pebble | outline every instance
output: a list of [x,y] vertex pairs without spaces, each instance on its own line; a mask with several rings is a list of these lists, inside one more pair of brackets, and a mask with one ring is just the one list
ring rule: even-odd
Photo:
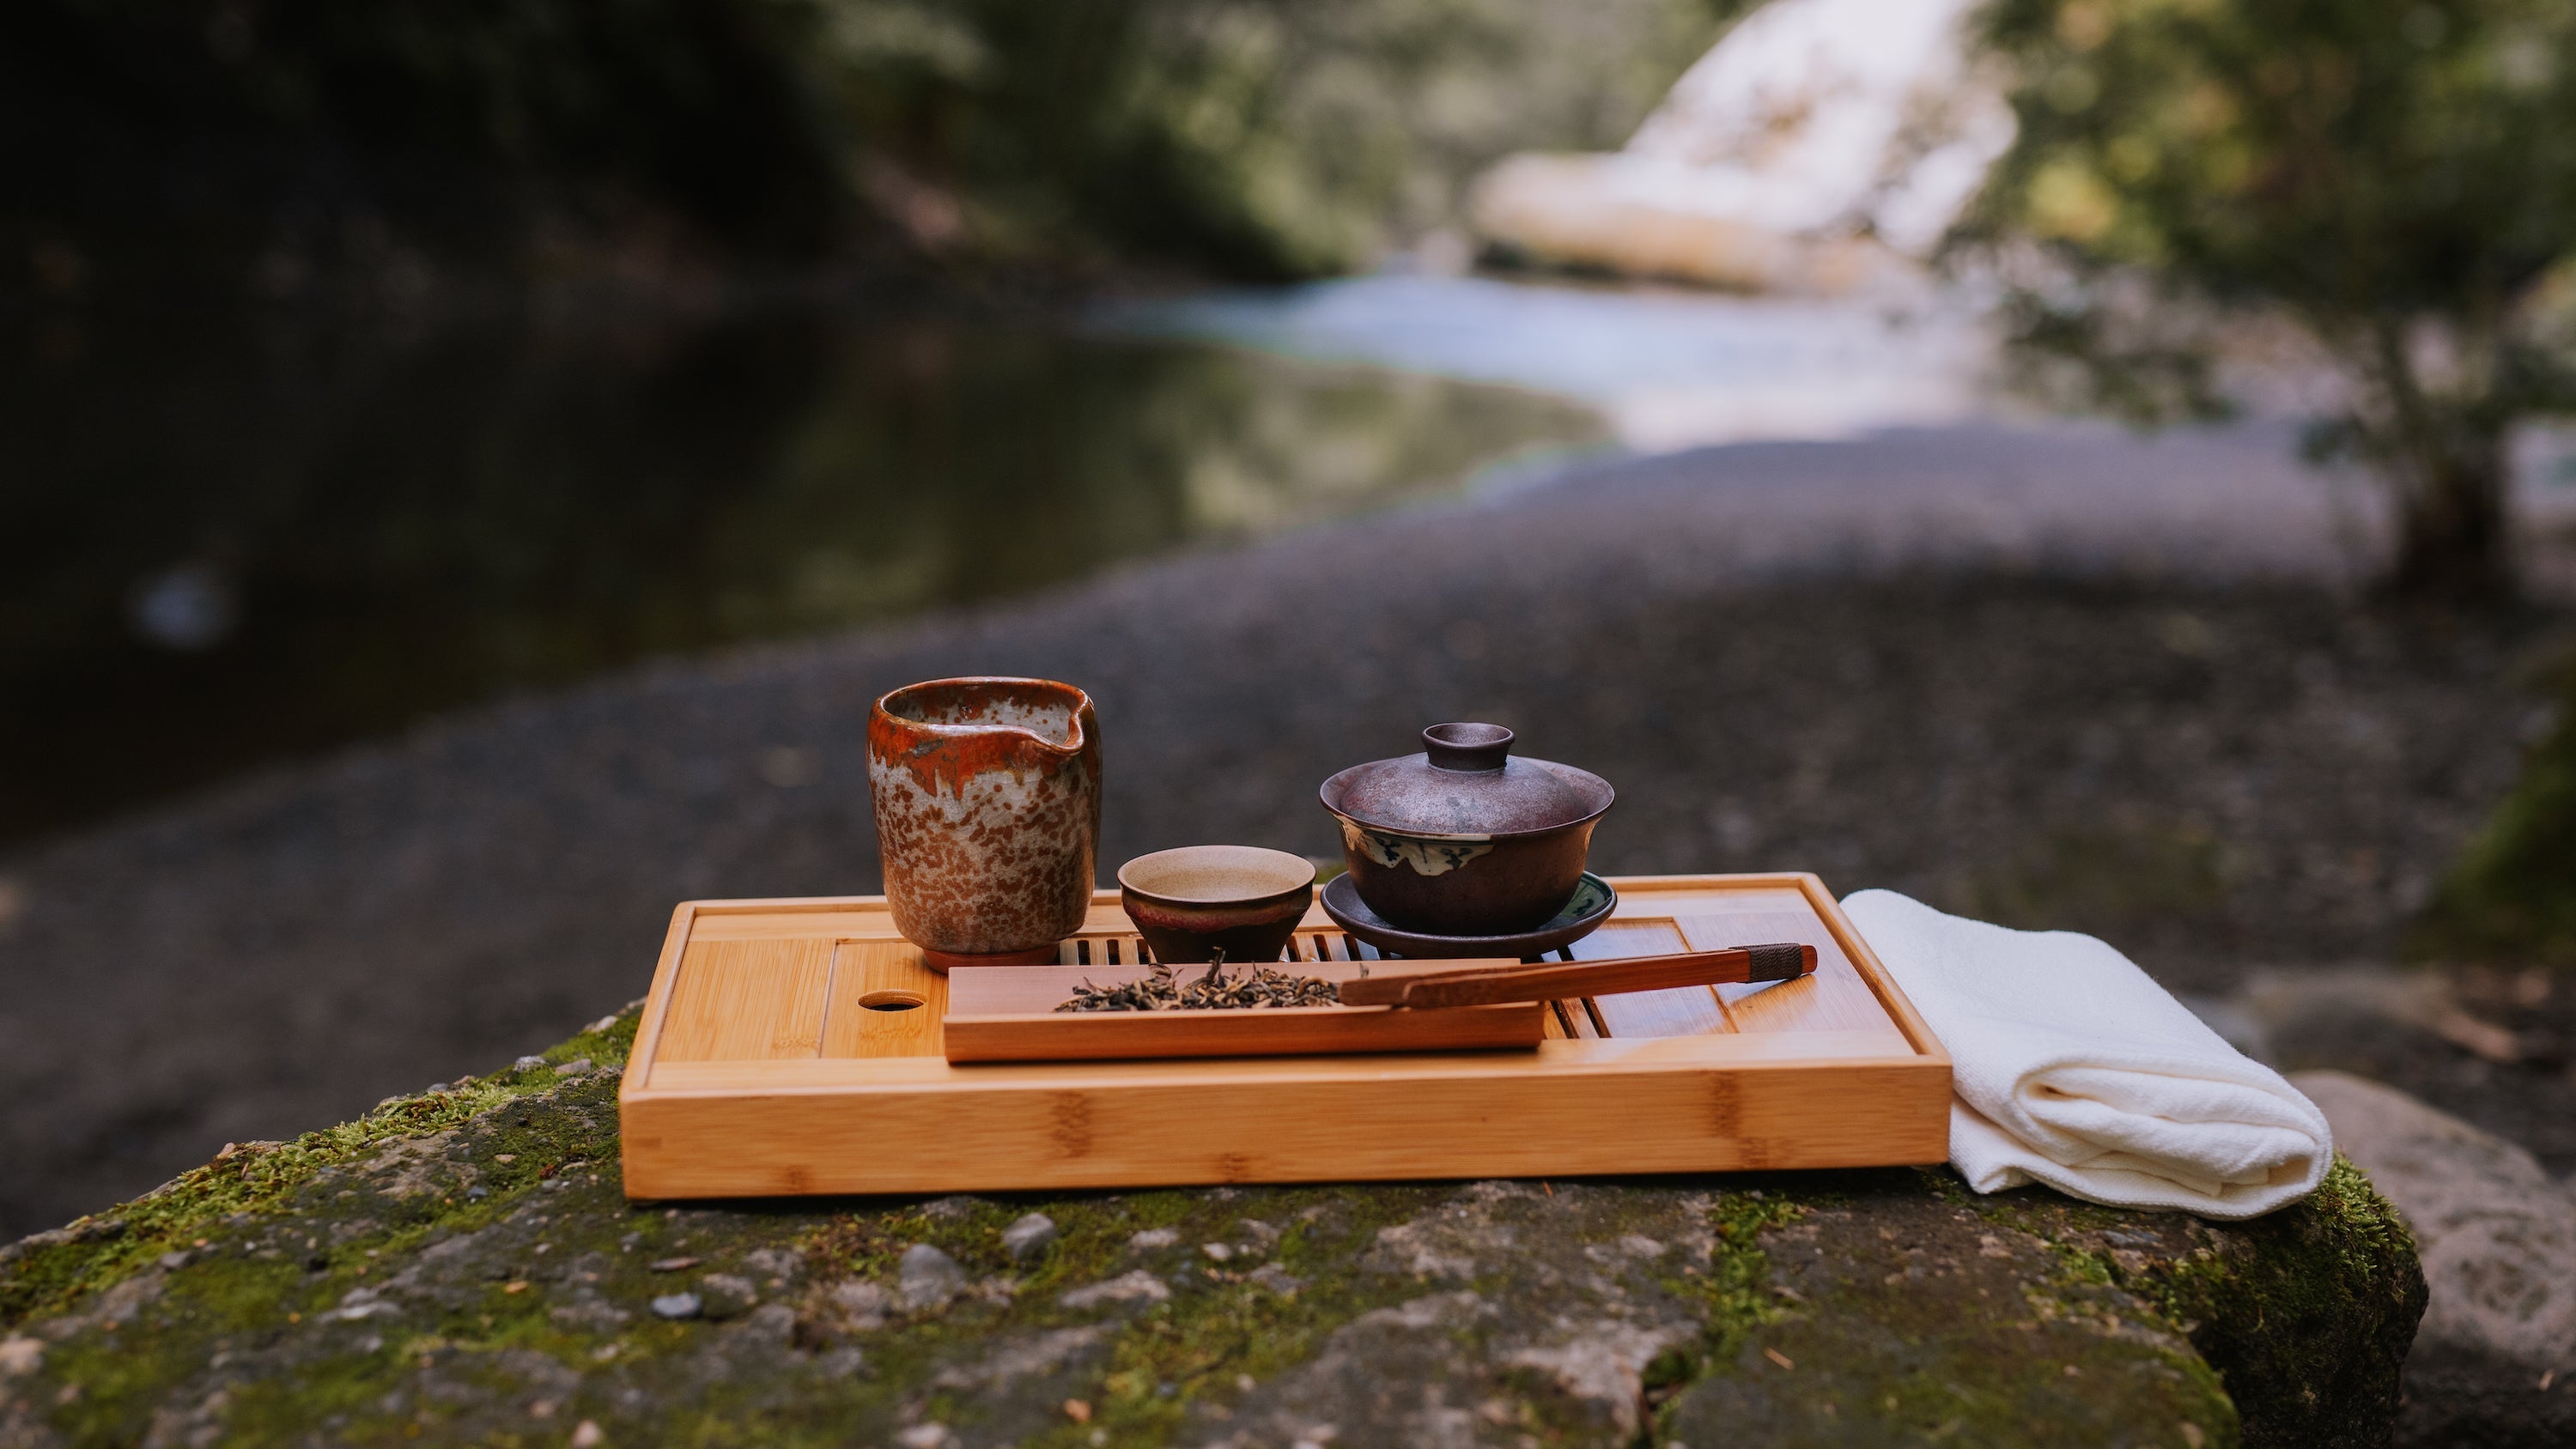
[[343,1296],[337,1309],[324,1312],[321,1318],[355,1322],[378,1316],[391,1316],[400,1311],[396,1304],[382,1299],[375,1289],[363,1286],[353,1289]]
[[898,1289],[904,1308],[916,1310],[943,1306],[966,1286],[966,1271],[949,1255],[929,1244],[914,1244],[903,1254],[898,1271]]
[[704,1312],[711,1318],[729,1318],[748,1311],[758,1303],[757,1291],[750,1280],[732,1274],[710,1273],[699,1278],[699,1296]]
[[651,1311],[657,1316],[665,1319],[678,1320],[693,1318],[699,1315],[703,1306],[702,1301],[696,1293],[684,1293],[656,1296],[650,1303]]
[[518,1058],[513,1063],[514,1069],[521,1071],[531,1071],[546,1067],[547,1063],[543,1057],[534,1055],[526,1055]]
[[572,1449],[596,1449],[605,1443],[605,1433],[594,1420],[584,1419],[575,1428],[568,1441]]
[[850,1327],[856,1330],[869,1331],[883,1326],[883,1315],[889,1306],[889,1296],[880,1285],[860,1279],[850,1279],[837,1284],[830,1290],[829,1297],[842,1310]]
[[1116,1278],[1065,1292],[1059,1298],[1060,1305],[1069,1309],[1086,1309],[1106,1302],[1165,1301],[1171,1297],[1170,1287],[1151,1273],[1140,1269]]
[[1130,1237],[1129,1245],[1132,1250],[1144,1251],[1171,1247],[1179,1242],[1179,1233],[1175,1230],[1167,1228],[1141,1230]]
[[561,1075],[572,1076],[589,1072],[593,1067],[593,1058],[584,1056],[563,1064],[557,1069]]
[[1221,1263],[1230,1260],[1234,1251],[1229,1245],[1222,1242],[1211,1242],[1201,1245],[1201,1251],[1212,1261]]
[[1032,1212],[1013,1222],[1002,1234],[1003,1245],[1014,1262],[1022,1262],[1042,1254],[1057,1237],[1057,1226],[1045,1213]]

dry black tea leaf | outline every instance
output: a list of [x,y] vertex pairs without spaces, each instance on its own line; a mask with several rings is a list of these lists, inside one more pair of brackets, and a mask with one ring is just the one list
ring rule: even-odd
[[1086,981],[1075,989],[1074,996],[1054,1009],[1058,1012],[1247,1009],[1323,1006],[1338,1003],[1338,986],[1317,977],[1291,975],[1264,965],[1248,976],[1239,972],[1229,980],[1221,956],[1211,964],[1206,975],[1184,986],[1177,983],[1169,964],[1156,962],[1147,976],[1107,988]]

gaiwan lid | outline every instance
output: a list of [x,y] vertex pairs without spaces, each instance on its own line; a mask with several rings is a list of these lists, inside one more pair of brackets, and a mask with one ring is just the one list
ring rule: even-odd
[[1581,769],[1549,761],[1509,756],[1515,734],[1506,727],[1485,723],[1445,723],[1422,731],[1426,752],[1353,766],[1327,779],[1319,790],[1325,807],[1364,826],[1417,835],[1485,838],[1557,830],[1598,816],[1611,806],[1616,794],[1604,779]]

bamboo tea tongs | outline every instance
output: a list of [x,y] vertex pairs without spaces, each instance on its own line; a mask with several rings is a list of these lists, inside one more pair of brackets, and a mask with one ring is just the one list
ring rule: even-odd
[[1699,985],[1741,984],[1786,981],[1814,973],[1818,957],[1814,946],[1783,943],[1747,946],[1720,950],[1582,962],[1528,964],[1346,980],[1339,985],[1339,1002],[1346,1006],[1456,1007],[1641,992]]

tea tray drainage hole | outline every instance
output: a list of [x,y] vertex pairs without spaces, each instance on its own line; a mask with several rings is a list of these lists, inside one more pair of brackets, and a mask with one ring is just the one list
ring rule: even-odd
[[858,1005],[873,1011],[896,1012],[912,1010],[927,1005],[927,998],[919,992],[900,989],[881,989],[864,993],[858,999]]

